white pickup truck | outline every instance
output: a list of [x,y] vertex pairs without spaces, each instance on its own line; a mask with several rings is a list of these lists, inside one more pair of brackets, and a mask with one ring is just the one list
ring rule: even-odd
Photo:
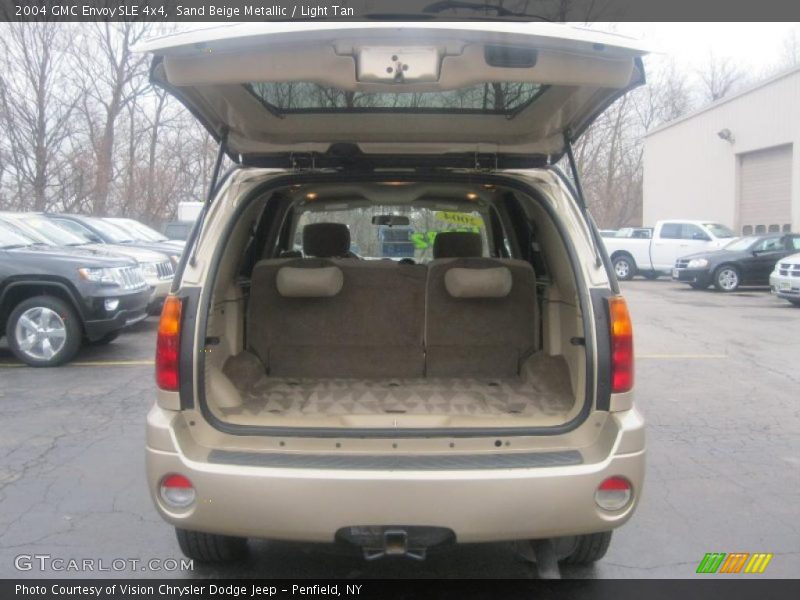
[[736,237],[735,233],[726,226],[712,221],[692,220],[665,220],[657,222],[651,239],[624,237],[602,238],[618,280],[630,280],[638,273],[649,279],[655,279],[661,274],[670,272],[678,258],[697,252],[713,248],[720,248]]

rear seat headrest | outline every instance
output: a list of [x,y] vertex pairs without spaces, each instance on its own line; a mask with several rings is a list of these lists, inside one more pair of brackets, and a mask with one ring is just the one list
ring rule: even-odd
[[276,285],[280,295],[286,297],[310,298],[315,297],[331,297],[336,295],[341,291],[344,280],[342,270],[335,266],[312,268],[299,268],[286,266],[279,269],[276,276]]
[[482,240],[480,234],[471,232],[439,232],[434,239],[433,252],[434,259],[443,258],[473,258],[482,256]]
[[347,225],[336,223],[315,223],[304,226],[303,231],[303,252],[308,257],[328,258],[343,257],[348,254],[350,247],[350,233]]
[[510,269],[502,267],[473,269],[453,267],[445,272],[444,281],[447,291],[453,298],[500,298],[508,296],[512,288],[512,275]]

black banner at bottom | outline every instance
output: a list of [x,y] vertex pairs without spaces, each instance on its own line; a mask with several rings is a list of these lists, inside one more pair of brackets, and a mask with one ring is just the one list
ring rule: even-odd
[[692,580],[421,580],[204,580],[109,580],[73,579],[4,580],[0,581],[0,595],[1,599],[72,600],[142,600],[157,599],[162,600],[251,599],[325,599],[342,598],[364,600],[392,598],[414,599],[434,598],[438,600],[482,598],[513,599],[532,598],[543,600],[552,598],[582,600],[604,599],[623,600],[699,599],[718,598],[732,600],[756,598],[764,600],[800,597],[800,580],[777,580],[708,578]]

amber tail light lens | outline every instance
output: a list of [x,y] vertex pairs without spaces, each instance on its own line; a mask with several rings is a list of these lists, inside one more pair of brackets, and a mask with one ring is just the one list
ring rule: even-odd
[[168,391],[179,391],[179,365],[182,300],[174,296],[168,296],[164,303],[158,329],[155,364],[156,368],[156,383],[160,389]]
[[611,393],[623,393],[631,390],[634,382],[634,358],[632,325],[626,302],[623,297],[617,296],[608,300],[611,343]]

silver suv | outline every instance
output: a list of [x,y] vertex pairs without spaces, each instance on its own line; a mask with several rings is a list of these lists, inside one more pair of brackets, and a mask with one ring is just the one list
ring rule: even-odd
[[[560,560],[586,564],[604,556],[613,530],[630,519],[641,496],[645,464],[644,424],[633,402],[633,345],[630,318],[578,186],[553,165],[564,156],[575,172],[571,144],[608,104],[644,81],[639,49],[624,38],[549,24],[491,23],[253,23],[163,37],[142,46],[155,54],[151,79],[182,101],[221,144],[212,191],[185,253],[161,317],[157,346],[157,400],[148,416],[147,469],[150,490],[159,513],[176,528],[182,551],[200,561],[230,560],[243,556],[248,538],[355,543],[370,558],[386,555],[422,556],[432,546],[456,542],[523,541]],[[226,156],[234,168],[222,176],[219,167]]]

